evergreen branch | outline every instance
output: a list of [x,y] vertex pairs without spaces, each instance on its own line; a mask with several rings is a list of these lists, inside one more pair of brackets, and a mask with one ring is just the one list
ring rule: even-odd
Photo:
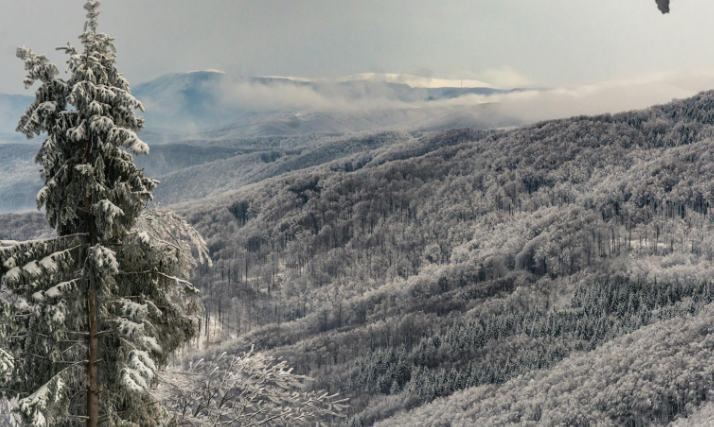
[[176,282],[193,287],[193,284],[186,280],[157,271],[145,270],[146,271],[128,272],[120,272],[116,274],[122,276],[141,275],[148,275],[155,274]]
[[[0,245],[9,245],[8,248],[15,246],[30,244],[40,244],[54,241],[59,240],[75,238],[80,237],[87,237],[89,233],[75,233],[69,235],[59,236],[51,238],[34,240],[24,241],[4,240],[0,240]],[[1,249],[7,249],[5,248],[0,248]]]

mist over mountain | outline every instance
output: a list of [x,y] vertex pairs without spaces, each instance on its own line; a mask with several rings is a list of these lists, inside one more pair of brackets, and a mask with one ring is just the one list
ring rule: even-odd
[[[140,136],[151,144],[156,155],[136,160],[153,176],[163,181],[156,194],[158,203],[170,203],[202,197],[254,181],[250,176],[268,176],[256,169],[278,170],[284,162],[292,162],[300,157],[303,150],[333,143],[336,138],[380,133],[401,132],[416,136],[423,132],[458,128],[487,129],[505,127],[576,114],[593,114],[642,107],[678,97],[690,96],[701,88],[714,86],[714,75],[694,72],[662,74],[630,81],[615,81],[584,87],[531,90],[503,90],[490,87],[470,87],[484,82],[465,81],[465,87],[431,87],[443,84],[458,84],[462,82],[401,75],[364,74],[338,79],[300,79],[281,77],[238,78],[216,70],[167,75],[137,86],[134,94],[145,103],[148,126]],[[31,98],[13,95],[0,98],[0,144],[28,144],[15,152],[4,146],[0,160],[0,211],[20,211],[34,208],[34,195],[42,186],[33,158],[40,139],[28,141],[21,135],[13,133],[16,122]],[[259,160],[246,170],[236,171],[225,169],[248,161],[250,153],[253,159],[270,158],[280,159],[275,165]],[[210,188],[214,178],[220,185]],[[219,160],[223,162],[219,166],[210,163]],[[335,160],[334,152],[328,158]]]
[[[335,113],[341,116],[335,119],[345,122],[345,129],[317,125],[293,133],[324,132],[364,130],[365,125],[350,125],[345,117],[352,114],[378,115],[388,109],[396,108],[409,109],[431,102],[451,99],[471,95],[485,96],[511,92],[490,87],[485,82],[483,87],[417,87],[398,82],[383,81],[379,75],[367,74],[341,79],[308,80],[278,77],[246,77],[232,76],[216,70],[169,74],[136,86],[133,91],[134,95],[143,102],[146,109],[147,131],[169,134],[191,134],[231,125],[235,127],[243,123],[271,120],[270,116],[284,114],[292,115],[308,112],[327,114]],[[0,133],[13,134],[19,118],[33,99],[23,95],[0,95]],[[432,84],[430,79],[405,76],[400,79],[393,77],[387,80],[405,81],[414,84]],[[370,125],[367,130],[373,130],[374,126],[404,125],[410,118],[405,116],[376,125]],[[438,83],[455,84],[459,82],[434,80]],[[466,84],[481,84],[468,80]],[[262,132],[272,132],[268,128]]]
[[[692,95],[714,84],[714,74],[693,71],[644,76],[635,79],[605,82],[580,87],[499,89],[480,81],[434,79],[404,75],[380,74],[366,74],[330,79],[301,79],[289,77],[246,77],[234,76],[215,70],[166,75],[134,87],[134,95],[144,103],[147,126],[142,135],[151,143],[233,137],[362,132],[383,130],[444,129],[456,126],[481,128],[505,126],[581,114],[598,114],[638,108]],[[16,122],[33,99],[24,95],[0,95],[0,140],[21,140],[15,133]],[[442,118],[443,124],[435,123]],[[433,85],[455,85],[438,87]]]
[[[375,75],[360,75],[347,80],[311,81],[269,77],[235,78],[218,71],[202,71],[167,75],[137,86],[133,94],[145,104],[147,125],[141,137],[154,145],[154,157],[136,159],[149,173],[165,182],[155,200],[160,203],[171,203],[210,195],[270,176],[289,162],[289,171],[353,153],[353,148],[332,149],[317,162],[310,160],[301,166],[298,159],[306,158],[304,153],[335,143],[335,138],[381,131],[392,132],[435,130],[453,127],[491,128],[519,124],[522,120],[497,109],[482,99],[468,101],[468,106],[447,104],[462,97],[488,96],[513,92],[486,87],[444,88],[420,88],[401,83],[379,81]],[[0,133],[0,211],[20,211],[34,208],[34,196],[42,185],[34,159],[40,138],[30,141],[13,132],[18,119],[32,100],[25,96],[0,96],[0,130],[8,133]],[[209,164],[204,167],[198,166],[202,162],[214,161],[223,160],[221,165]],[[265,158],[280,159],[275,165],[266,165]],[[249,168],[238,168],[247,161],[254,165]],[[419,83],[428,84],[428,79],[416,79]]]
[[[174,132],[199,132],[222,127],[245,128],[240,136],[273,135],[277,134],[323,132],[329,133],[374,130],[379,126],[400,126],[411,121],[409,116],[395,117],[377,124],[363,123],[371,116],[383,116],[388,109],[413,109],[416,104],[421,107],[430,102],[451,99],[469,95],[489,95],[510,92],[488,87],[413,87],[403,83],[379,81],[374,75],[354,75],[355,80],[311,80],[274,77],[236,77],[217,71],[199,71],[187,73],[167,75],[136,87],[134,93],[145,105],[147,122],[152,124],[149,129],[170,129]],[[309,123],[299,117],[307,114],[320,114],[337,123]],[[291,124],[305,124],[301,127],[293,126],[289,129],[274,129],[269,126],[279,127],[283,117],[287,117]],[[417,82],[427,84],[427,79]]]

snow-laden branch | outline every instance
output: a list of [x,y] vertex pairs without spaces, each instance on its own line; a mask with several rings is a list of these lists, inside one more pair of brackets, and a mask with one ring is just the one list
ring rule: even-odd
[[[17,253],[4,259],[2,267],[8,269],[0,279],[0,284],[11,289],[17,287],[23,279],[27,282],[33,282],[33,287],[38,285],[36,281],[41,278],[48,279],[54,277],[55,274],[64,269],[69,268],[72,262],[72,258],[71,253],[83,247],[85,245],[77,245],[72,247],[55,252],[43,257],[39,260],[33,259],[21,266],[17,262],[22,260],[17,257],[27,257],[28,253]],[[42,250],[37,253],[41,256]]]
[[30,240],[26,241],[4,240],[0,240],[0,251],[11,248],[16,247],[26,246],[39,244],[43,244],[51,242],[60,240],[71,239],[79,237],[86,237],[89,235],[86,233],[78,233],[74,234],[55,237],[46,239]]
[[62,296],[70,290],[73,289],[76,283],[82,280],[78,278],[65,282],[60,283],[44,291],[39,291],[32,295],[32,299],[37,302],[42,302],[48,299],[58,298]]
[[161,244],[169,246],[179,251],[181,260],[184,267],[183,276],[188,279],[188,272],[200,264],[212,264],[207,244],[201,235],[190,224],[170,210],[164,209],[153,209],[144,212],[138,220],[135,228],[137,237],[143,244]]
[[347,399],[339,399],[337,394],[304,390],[309,378],[294,374],[286,362],[277,360],[252,350],[242,356],[230,356],[225,353],[213,358],[189,362],[180,367],[173,368],[159,378],[162,385],[159,390],[159,396],[177,424],[184,426],[221,426],[225,425],[258,426],[277,421],[294,426],[307,426],[329,417],[343,417]]
[[37,389],[34,393],[27,397],[19,400],[16,410],[22,418],[23,424],[34,427],[45,427],[51,425],[49,420],[53,420],[52,412],[54,412],[56,405],[60,403],[66,391],[66,382],[62,377],[71,369],[84,366],[81,362],[71,364],[63,369],[55,375],[46,383]]
[[10,373],[14,366],[14,359],[11,354],[0,348],[0,380]]

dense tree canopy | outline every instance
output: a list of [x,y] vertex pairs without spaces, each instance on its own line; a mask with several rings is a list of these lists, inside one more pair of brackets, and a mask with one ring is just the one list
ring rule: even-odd
[[[513,130],[440,132],[420,135],[307,170],[287,173],[224,195],[176,207],[205,235],[214,256],[214,268],[200,270],[196,283],[204,292],[207,315],[202,320],[202,339],[242,334],[231,350],[245,350],[254,344],[294,363],[299,372],[319,379],[315,387],[349,390],[354,425],[370,425],[393,414],[470,387],[504,383],[525,373],[550,369],[580,351],[590,351],[645,326],[701,312],[712,300],[711,264],[714,254],[711,213],[714,196],[713,177],[714,94],[708,91],[693,98],[634,112],[545,122]],[[677,406],[663,418],[673,419],[684,410]]]

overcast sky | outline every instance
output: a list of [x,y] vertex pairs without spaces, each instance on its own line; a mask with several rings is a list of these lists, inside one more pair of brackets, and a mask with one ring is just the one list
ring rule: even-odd
[[[135,84],[169,73],[202,69],[221,69],[235,74],[331,77],[367,72],[418,74],[446,78],[485,79],[502,86],[519,85],[573,86],[679,70],[714,70],[714,26],[710,22],[714,12],[714,0],[676,0],[669,15],[660,14],[654,0],[234,0],[104,0],[99,29],[116,37],[121,71]],[[0,93],[22,93],[22,63],[14,56],[16,46],[25,44],[63,64],[64,59],[53,48],[69,41],[76,42],[84,21],[83,0],[0,0]]]

